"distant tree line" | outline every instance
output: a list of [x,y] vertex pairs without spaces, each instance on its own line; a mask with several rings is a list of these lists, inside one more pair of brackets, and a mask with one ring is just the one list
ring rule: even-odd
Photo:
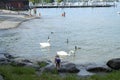
[[[34,3],[40,3],[44,2],[49,3],[53,3],[55,0],[28,0]],[[58,2],[62,2],[64,0],[56,0]]]

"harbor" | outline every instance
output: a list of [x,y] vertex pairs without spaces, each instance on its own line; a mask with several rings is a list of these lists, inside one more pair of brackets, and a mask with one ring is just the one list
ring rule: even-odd
[[89,5],[85,6],[35,6],[31,8],[81,8],[94,7],[94,8],[97,7],[114,7],[114,5]]
[[80,8],[93,7],[116,7],[117,6],[117,2],[110,2],[96,1],[98,2],[94,1],[88,1],[86,2],[63,2],[59,3],[55,2],[53,3],[41,3],[33,5],[34,4],[30,3],[30,8]]

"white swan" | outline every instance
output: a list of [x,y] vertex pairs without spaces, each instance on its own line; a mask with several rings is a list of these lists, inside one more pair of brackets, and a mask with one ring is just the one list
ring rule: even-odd
[[63,51],[57,51],[57,55],[62,56],[69,56],[73,54],[74,56],[75,54],[75,52],[77,49],[76,45],[74,50],[70,50],[69,52]]
[[116,12],[119,14],[120,14],[120,12]]
[[70,57],[70,54],[64,51],[59,51],[58,50],[57,55],[62,56],[68,56],[69,55]]
[[50,39],[47,40],[47,42],[41,43],[40,44],[40,45],[42,48],[49,47],[51,46],[49,42],[50,42]]
[[57,55],[62,56],[67,56],[74,55],[75,54],[75,50],[70,50],[69,52],[63,51],[59,51],[58,50]]

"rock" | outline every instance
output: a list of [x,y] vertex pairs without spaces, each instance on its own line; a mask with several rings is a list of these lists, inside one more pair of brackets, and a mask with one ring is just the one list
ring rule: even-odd
[[2,78],[4,77],[0,75],[0,80],[5,80]]
[[25,63],[25,67],[30,67],[36,69],[34,70],[39,70],[40,69],[39,65],[31,63],[27,63],[26,65]]
[[5,58],[0,58],[0,62],[3,62],[8,60]]
[[0,53],[0,60],[2,58],[6,58],[4,55],[4,53]]
[[45,61],[39,61],[37,62],[38,64],[41,68],[46,66],[51,62]]
[[39,65],[35,64],[29,60],[25,59],[23,60],[13,60],[11,63],[12,66],[18,66],[31,67],[35,69],[35,70],[39,70],[40,66],[39,68]]
[[14,66],[25,66],[26,64],[27,63],[16,61],[11,62],[11,65]]
[[107,66],[108,66],[113,69],[118,70],[120,69],[120,58],[114,58],[116,59],[112,59],[107,62]]
[[11,63],[10,62],[10,60],[5,57],[4,54],[5,53],[0,53],[0,65],[7,64]]
[[111,72],[111,69],[106,66],[107,65],[103,65],[99,66],[101,65],[97,65],[93,64],[95,65],[90,65],[86,67],[86,69],[87,71],[95,73],[103,72],[107,73],[105,72]]
[[28,64],[28,63],[32,63],[32,62],[26,59],[22,60],[15,60],[11,61],[11,65],[16,66],[24,66]]
[[21,62],[28,63],[33,63],[29,60],[26,59],[22,60],[21,61]]
[[9,59],[14,59],[16,57],[14,57],[8,53],[4,53],[4,56]]
[[111,70],[107,68],[101,67],[95,67],[87,69],[87,71],[92,72],[98,73],[99,72],[110,72]]
[[5,58],[1,58],[0,61],[0,65],[6,65],[10,63],[10,61],[9,60]]
[[77,66],[73,63],[64,63],[66,64],[62,64],[60,70],[59,68],[59,72],[63,72],[64,74],[64,72],[73,73],[78,73],[80,70],[75,67]]
[[[64,63],[60,66],[62,67],[58,70],[58,72],[65,73],[78,73],[80,70],[76,68],[76,65],[72,63]],[[45,71],[50,72],[54,73],[52,72],[55,72],[56,68],[55,65],[51,64],[47,66],[46,66],[44,70]]]
[[52,64],[47,65],[44,69],[45,72],[53,72],[55,69],[56,71],[56,69],[55,65],[51,63]]

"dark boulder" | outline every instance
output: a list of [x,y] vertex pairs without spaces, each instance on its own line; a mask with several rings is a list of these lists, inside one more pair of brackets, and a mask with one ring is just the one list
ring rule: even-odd
[[39,65],[32,63],[29,63],[25,64],[25,67],[30,67],[36,69],[34,70],[39,70],[40,69]]
[[16,61],[12,61],[11,64],[13,66],[25,66],[26,64],[27,63]]
[[81,70],[77,69],[77,68],[75,64],[73,63],[64,63],[66,64],[62,64],[60,70],[59,68],[59,72],[63,72],[64,74],[64,72],[73,73],[77,73]]
[[51,63],[50,64],[43,68],[40,68],[44,70],[41,70],[45,72],[49,72],[53,73],[56,69],[55,65]]
[[0,60],[2,58],[6,58],[4,55],[4,53],[0,53]]
[[[76,65],[72,63],[64,63],[60,66],[62,67],[58,70],[58,72],[65,73],[78,73],[80,70],[76,68]],[[55,65],[53,65],[52,63],[44,68],[44,71],[51,72],[53,72],[51,73],[55,72],[56,68]]]
[[9,59],[13,59],[16,58],[8,53],[4,53],[4,56]]
[[103,73],[110,72],[111,72],[111,70],[108,66],[104,64],[104,65],[95,64],[91,64],[87,66],[86,69],[88,72],[98,73],[105,72]]
[[108,66],[113,69],[118,70],[120,69],[120,58],[114,58],[116,59],[112,59],[107,62],[107,66]]
[[32,63],[30,60],[26,59],[22,60],[21,61],[21,62],[28,63]]
[[33,69],[38,70],[40,68],[38,64],[36,64],[29,60],[25,59],[21,60],[13,60],[11,63],[12,66],[21,66],[35,68]]
[[3,76],[0,75],[0,80],[4,80]]
[[16,66],[24,66],[28,64],[32,64],[33,63],[29,60],[25,59],[21,60],[23,59],[19,60],[15,60],[11,61],[11,65]]
[[50,62],[44,61],[38,61],[37,64],[40,65],[38,66],[42,68],[43,67],[47,66]]
[[88,68],[87,71],[96,73],[101,72],[108,72],[112,71],[108,68],[102,67],[91,67],[93,68]]
[[0,53],[0,65],[1,65],[5,64],[3,65],[8,64],[10,63],[10,60],[5,57],[3,53]]

